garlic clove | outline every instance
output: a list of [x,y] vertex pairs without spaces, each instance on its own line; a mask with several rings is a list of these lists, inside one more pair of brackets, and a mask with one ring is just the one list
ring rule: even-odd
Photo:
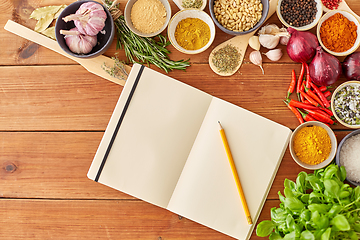
[[269,59],[272,61],[276,61],[280,60],[283,54],[281,49],[279,48],[277,49],[270,50],[266,53],[265,54],[268,58]]
[[259,41],[261,45],[262,46],[269,49],[273,49],[278,45],[280,40],[280,36],[279,35],[261,34],[259,36]]
[[249,46],[255,50],[260,50],[260,46],[259,37],[257,36],[252,36],[249,40]]
[[280,28],[275,24],[270,24],[265,26],[264,26],[260,29],[258,33],[261,34],[269,34],[273,35],[279,32],[280,32]]
[[264,71],[262,65],[262,57],[260,51],[252,51],[249,56],[249,60],[255,65],[259,66],[261,68],[263,75],[264,73]]
[[290,36],[281,36],[280,39],[280,44],[285,45],[285,47],[288,43],[290,38]]

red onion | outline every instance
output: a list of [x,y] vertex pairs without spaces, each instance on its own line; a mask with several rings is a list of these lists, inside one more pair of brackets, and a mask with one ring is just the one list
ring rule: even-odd
[[309,70],[310,76],[313,82],[317,85],[323,86],[327,86],[331,85],[337,81],[340,76],[341,72],[341,65],[339,60],[331,54],[324,52],[321,46],[320,46],[316,48],[316,54],[312,61],[309,65]]
[[317,38],[313,33],[307,32],[297,31],[296,29],[289,27],[287,30],[291,35],[287,45],[287,52],[289,56],[293,61],[298,62],[305,62],[311,59],[315,54],[316,50],[315,50],[319,45]]
[[345,59],[343,63],[343,71],[345,76],[347,80],[360,80],[360,52],[356,52],[349,55],[345,58]]

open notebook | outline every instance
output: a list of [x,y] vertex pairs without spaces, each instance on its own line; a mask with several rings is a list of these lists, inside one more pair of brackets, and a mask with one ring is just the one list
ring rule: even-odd
[[[281,125],[228,102],[222,100],[141,65],[135,63],[130,73],[88,173],[89,178],[103,184],[166,209],[235,238],[246,239],[250,237],[287,146],[291,130]],[[219,120],[225,130],[254,225],[248,225],[237,189],[220,135],[218,122]]]

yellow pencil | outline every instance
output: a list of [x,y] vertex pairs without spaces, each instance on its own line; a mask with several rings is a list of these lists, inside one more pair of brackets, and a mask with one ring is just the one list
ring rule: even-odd
[[221,136],[226,152],[232,171],[240,196],[241,200],[245,213],[248,224],[252,224],[252,220],[251,217],[242,188],[239,178],[236,168],[228,143],[224,130],[221,125],[220,122],[221,121],[218,121],[220,128],[220,132]]

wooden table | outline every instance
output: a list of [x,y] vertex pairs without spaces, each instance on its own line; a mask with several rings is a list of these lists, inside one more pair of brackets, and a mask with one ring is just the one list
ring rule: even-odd
[[[8,32],[2,29],[7,20],[11,19],[32,29],[35,25],[35,20],[30,20],[29,16],[34,9],[43,6],[64,4],[71,4],[71,0],[60,1],[56,0],[3,0],[0,5],[0,33],[1,39],[0,62],[0,195],[0,239],[164,239],[233,239],[227,236],[165,210],[89,180],[86,175],[121,91],[123,87],[92,74],[73,61],[54,52]],[[191,66],[185,71],[173,71],[168,75],[215,96],[247,109],[293,129],[298,125],[298,121],[283,102],[289,84],[292,69],[299,73],[301,65],[289,59],[283,46],[284,55],[279,62],[271,62],[264,57],[264,76],[259,68],[248,62],[251,49],[247,49],[243,65],[237,73],[230,77],[219,77],[208,66],[208,56],[212,49],[222,42],[232,37],[216,29],[216,38],[209,50],[197,55],[184,55],[169,45],[171,52],[170,58],[176,60],[190,58]],[[259,220],[270,219],[270,208],[279,205],[277,192],[282,190],[285,177],[294,180],[299,172],[304,170],[295,163],[287,150]],[[350,131],[339,125],[332,126],[339,141]],[[115,49],[115,41],[105,55],[112,57],[117,52],[120,59],[125,59],[123,51]],[[347,0],[348,4],[355,12],[360,13],[360,2],[356,0]],[[267,22],[281,25],[275,14]],[[179,9],[171,2],[173,14]],[[343,75],[335,86],[345,81]],[[254,232],[251,239],[261,239]],[[125,7],[126,0],[122,0],[121,9]]]

